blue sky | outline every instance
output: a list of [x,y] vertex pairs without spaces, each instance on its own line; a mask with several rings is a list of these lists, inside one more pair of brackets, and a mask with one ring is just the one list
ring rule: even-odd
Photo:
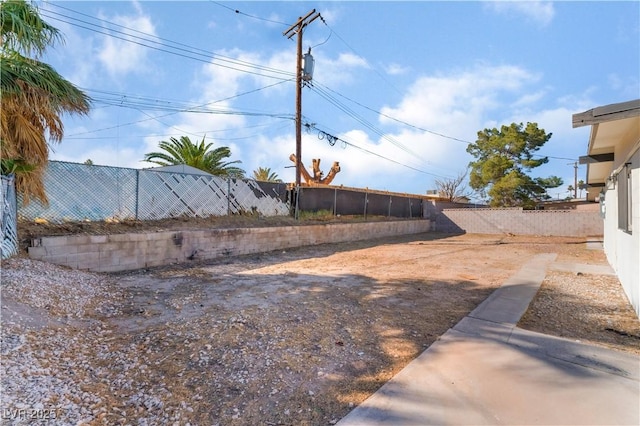
[[[550,193],[554,198],[567,196],[566,186],[573,183],[573,162],[586,153],[589,128],[571,129],[571,115],[594,107],[640,98],[640,2],[372,2],[366,1],[342,2],[86,1],[36,2],[44,18],[63,32],[66,42],[50,50],[43,59],[94,99],[92,112],[86,117],[65,117],[65,139],[53,148],[52,159],[79,162],[91,159],[95,164],[139,168],[154,166],[141,161],[147,152],[157,151],[158,142],[185,135],[197,142],[204,137],[216,147],[227,146],[249,176],[257,167],[269,167],[288,183],[296,179],[289,155],[295,152],[295,37],[289,41],[282,32],[313,8],[323,16],[306,27],[302,41],[305,53],[311,46],[315,62],[313,86],[303,88],[303,125],[302,154],[303,162],[310,168],[312,158],[319,158],[326,174],[334,161],[339,161],[342,170],[332,184],[420,194],[434,187],[434,178],[452,178],[465,170],[472,157],[464,151],[480,130],[514,122],[535,122],[553,137],[538,153],[551,157],[549,163],[533,171],[534,176],[560,175],[566,183]],[[320,131],[338,138],[332,146]],[[585,169],[580,166],[578,179],[584,179]]]

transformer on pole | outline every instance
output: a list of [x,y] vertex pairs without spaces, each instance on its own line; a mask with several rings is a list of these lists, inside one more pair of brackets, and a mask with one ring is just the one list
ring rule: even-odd
[[302,80],[305,82],[313,80],[313,73],[314,69],[315,61],[311,53],[311,48],[309,48],[308,53],[303,54],[302,65]]

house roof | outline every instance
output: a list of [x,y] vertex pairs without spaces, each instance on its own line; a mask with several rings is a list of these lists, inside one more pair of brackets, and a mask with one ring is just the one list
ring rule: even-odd
[[213,175],[204,171],[188,165],[180,164],[181,165],[176,165],[157,167],[147,169],[153,171],[167,172],[189,174],[198,175],[213,176]]
[[588,145],[587,156],[580,159],[582,164],[587,164],[587,177],[586,181],[589,199],[593,200],[612,172],[616,164],[623,162],[625,158],[613,158],[617,147],[631,144],[640,140],[640,99],[597,107],[581,113],[577,113],[572,116],[573,127],[592,126]]

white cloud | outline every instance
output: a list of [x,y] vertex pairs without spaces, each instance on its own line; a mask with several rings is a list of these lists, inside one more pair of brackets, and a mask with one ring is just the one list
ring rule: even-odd
[[[326,174],[334,161],[339,161],[342,170],[333,183],[339,185],[401,191],[409,187],[425,190],[433,187],[434,176],[453,177],[466,168],[471,158],[466,152],[466,143],[439,136],[435,133],[469,141],[475,141],[477,131],[488,126],[492,119],[501,124],[512,118],[521,118],[525,121],[541,120],[553,126],[562,125],[563,133],[570,128],[570,113],[567,107],[559,107],[557,111],[537,113],[534,106],[544,96],[544,91],[528,92],[529,87],[539,80],[539,76],[525,69],[512,66],[485,66],[445,74],[421,77],[408,89],[402,101],[396,106],[383,108],[382,113],[430,131],[407,127],[387,118],[381,117],[381,124],[397,126],[396,132],[374,137],[361,130],[352,130],[334,135],[350,144],[339,141],[333,146],[317,137],[317,133],[303,134],[303,160],[309,168],[312,158],[322,159],[322,169]],[[295,177],[293,169],[284,169],[288,163],[287,158],[295,149],[294,134],[273,140],[263,139],[252,145],[251,158],[258,160],[250,162],[252,169],[258,166],[271,167],[286,181],[292,182]],[[512,117],[514,111],[522,112],[522,116]],[[397,145],[401,145],[417,155],[413,155]]]
[[626,79],[621,77],[618,74],[614,73],[608,76],[608,83],[610,88],[614,91],[620,94],[622,100],[632,99],[636,99],[638,97],[638,93],[640,93],[640,80],[636,77],[627,77]]
[[410,69],[409,67],[403,66],[399,64],[390,64],[387,66],[385,68],[386,73],[390,75],[399,75],[406,74]]
[[[383,107],[382,113],[417,126],[463,139],[469,137],[469,127],[474,130],[472,136],[481,124],[486,113],[501,105],[501,97],[506,94],[518,94],[526,85],[536,81],[538,77],[525,69],[513,66],[478,66],[470,70],[443,75],[421,77],[415,82],[399,105],[395,107]],[[390,119],[381,116],[382,123],[393,123]]]
[[[433,186],[434,175],[442,177],[453,177],[466,168],[471,158],[466,152],[466,141],[475,141],[477,131],[485,127],[491,119],[501,120],[518,104],[533,105],[541,96],[540,91],[529,94],[526,90],[541,77],[521,67],[480,65],[470,69],[438,75],[420,77],[406,91],[404,98],[396,105],[382,108],[382,113],[415,126],[410,128],[381,115],[380,122],[384,125],[397,126],[398,130],[374,141],[359,131],[345,132],[341,137],[392,161],[368,154],[349,146],[344,149],[330,148],[325,142],[322,148],[312,148],[315,155],[327,155],[327,159],[340,161],[343,170],[335,182],[350,186],[369,185],[376,181],[378,189],[401,190],[409,185],[414,186],[416,181],[423,182],[425,190]],[[406,152],[402,147],[406,147],[410,152]]]
[[344,66],[351,68],[369,68],[367,61],[363,58],[357,55],[350,53],[341,53],[338,58],[337,62]]
[[529,20],[542,25],[549,25],[554,18],[555,12],[554,6],[552,2],[539,0],[531,1],[497,1],[485,3],[485,6],[489,9],[501,14],[512,16],[523,16]]
[[116,75],[120,76],[130,73],[142,73],[147,72],[151,69],[146,65],[148,56],[150,49],[139,44],[130,42],[132,40],[149,45],[154,45],[153,41],[156,36],[155,28],[149,17],[142,14],[141,8],[137,5],[138,16],[134,16],[120,15],[112,17],[101,17],[104,19],[134,30],[130,31],[117,27],[119,31],[127,33],[117,35],[127,40],[106,36],[103,39],[97,55],[99,60],[111,75]]
[[524,106],[534,104],[538,102],[543,99],[546,93],[543,89],[539,91],[525,94],[515,101],[513,105],[516,107]]
[[335,88],[353,81],[357,72],[364,69],[370,69],[370,66],[364,58],[350,53],[340,53],[337,58],[326,57],[321,52],[316,59],[315,66],[314,78],[326,85]]
[[[272,85],[282,79],[293,79],[295,75],[295,51],[279,51],[268,57],[264,57],[258,53],[243,51],[239,49],[219,50],[210,63],[202,67],[193,80],[193,84],[202,94],[201,99],[209,102],[223,99],[237,95],[241,87],[246,90],[247,86],[245,83],[253,81],[256,89],[258,89]],[[269,90],[282,90],[281,85]],[[260,63],[259,67],[253,66]]]

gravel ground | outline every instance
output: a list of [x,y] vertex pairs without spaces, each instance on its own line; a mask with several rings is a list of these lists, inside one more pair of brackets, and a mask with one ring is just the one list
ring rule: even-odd
[[[586,250],[583,240],[534,237],[465,236],[445,238],[434,233],[420,236],[307,248],[223,260],[184,267],[179,265],[123,274],[97,274],[78,271],[17,257],[2,263],[2,335],[1,348],[2,424],[30,424],[47,419],[47,424],[228,425],[270,425],[333,424],[366,398],[476,306],[520,266],[524,257],[543,252],[559,252],[558,261],[603,264],[603,253]],[[520,325],[533,330],[582,340],[640,354],[640,326],[615,277],[551,271]]]
[[538,293],[521,319],[518,326],[525,329],[600,345],[619,350],[640,354],[640,322],[634,313],[621,287],[617,277],[613,276],[549,271]]

